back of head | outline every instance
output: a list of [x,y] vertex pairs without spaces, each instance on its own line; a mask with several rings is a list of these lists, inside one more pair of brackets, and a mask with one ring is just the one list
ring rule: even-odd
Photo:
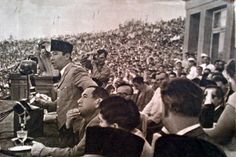
[[133,88],[130,84],[124,82],[122,83],[121,83],[117,85],[117,89],[120,87],[129,87],[130,91],[129,90],[130,93],[129,94],[133,95],[133,91],[134,93]]
[[108,51],[104,49],[99,49],[97,52],[97,54],[98,56],[102,54],[104,54],[105,58],[107,57],[108,53]]
[[109,96],[109,94],[104,88],[97,86],[91,86],[87,88],[94,88],[94,91],[92,93],[94,98],[98,98],[105,99]]
[[135,76],[137,77],[133,78],[132,82],[133,80],[133,83],[143,84],[144,82],[144,78],[140,76]]
[[160,137],[157,141],[156,140],[154,151],[154,157],[226,157],[225,153],[219,148],[213,144],[207,141],[193,137],[182,136],[176,135],[168,135]]
[[176,78],[168,82],[164,82],[161,86],[161,96],[165,107],[165,114],[169,112],[180,114],[185,116],[196,117],[199,115],[204,96],[201,88],[193,82],[187,79],[180,78]]
[[98,79],[96,78],[92,78],[92,79],[98,86],[102,87],[103,83]]
[[131,100],[127,100],[119,96],[111,96],[101,102],[100,105],[100,113],[105,120],[110,124],[112,124],[116,123],[122,128],[130,131],[137,127],[139,125],[140,121],[140,116],[138,108],[136,104]]
[[212,81],[214,80],[205,79],[201,79],[199,84],[201,87],[205,87],[213,85],[217,85],[216,82]]
[[228,75],[232,78],[233,78],[236,72],[236,66],[235,68],[236,64],[236,61],[232,59],[228,61],[226,65],[226,71]]
[[216,73],[212,75],[212,81],[217,82],[222,82],[225,86],[228,82],[227,79],[220,73]]

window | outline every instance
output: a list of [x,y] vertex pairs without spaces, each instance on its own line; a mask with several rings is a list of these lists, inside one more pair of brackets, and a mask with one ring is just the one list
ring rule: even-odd
[[214,17],[213,15],[214,20],[213,18],[214,22],[213,29],[217,29],[224,28],[226,25],[226,10],[225,9],[221,11],[218,11],[214,12]]
[[211,46],[211,55],[213,60],[220,59],[222,59],[223,55],[224,41],[225,37],[225,33],[226,21],[227,13],[225,8],[221,9],[218,10],[214,11],[213,12],[213,21],[212,25]]
[[197,14],[192,14],[190,17],[190,21],[189,36],[189,41],[188,52],[192,53],[196,53],[198,48],[199,32],[200,20],[201,16],[200,18],[200,13],[195,13]]

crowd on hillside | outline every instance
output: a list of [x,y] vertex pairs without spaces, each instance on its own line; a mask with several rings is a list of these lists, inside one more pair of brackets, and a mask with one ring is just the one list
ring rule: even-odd
[[[81,33],[77,35],[65,35],[53,37],[54,41],[48,38],[16,41],[12,39],[0,42],[1,68],[0,66],[1,97],[7,96],[9,85],[9,73],[19,73],[19,66],[21,61],[33,55],[37,55],[38,62],[46,65],[49,69],[52,65],[59,70],[58,77],[63,78],[56,86],[57,98],[53,103],[46,95],[37,93],[35,97],[36,105],[42,108],[55,111],[55,118],[58,124],[59,138],[61,148],[50,148],[41,143],[34,142],[31,153],[36,156],[76,156],[86,153],[91,143],[91,149],[102,149],[102,155],[116,152],[126,154],[117,156],[127,156],[126,147],[122,142],[130,140],[122,140],[118,137],[127,134],[131,136],[136,135],[135,140],[140,141],[140,154],[132,156],[148,157],[165,156],[169,149],[173,151],[170,156],[185,156],[185,151],[196,156],[202,156],[206,155],[224,157],[226,156],[223,150],[228,154],[235,157],[235,109],[236,99],[234,91],[236,87],[235,70],[236,61],[232,60],[227,63],[220,59],[213,61],[207,52],[201,54],[201,60],[197,61],[195,54],[183,51],[184,21],[181,17],[168,21],[162,21],[154,23],[147,23],[140,21],[129,21],[120,25],[118,29],[96,33]],[[43,57],[47,57],[47,41],[51,41],[50,45],[52,50],[51,63],[49,57],[39,60],[42,55],[37,52],[44,53]],[[114,132],[115,138],[109,136],[108,141],[106,131]],[[168,143],[159,144],[163,138],[165,143],[170,138],[174,147]],[[41,70],[39,75],[47,75],[47,68]],[[130,147],[131,154],[136,150]],[[99,139],[102,144],[95,143]],[[69,102],[75,106],[68,106]],[[102,126],[97,128],[93,124]],[[117,128],[121,131],[118,135]],[[180,143],[185,144],[182,148]],[[122,147],[118,150],[117,145]],[[137,143],[131,141],[132,145]]]
[[[173,59],[182,57],[182,50],[184,26],[184,21],[182,18],[178,18],[168,21],[162,21],[154,23],[146,23],[142,21],[136,21],[132,20],[120,25],[119,28],[107,32],[91,33],[82,33],[75,35],[64,35],[53,37],[55,38],[67,41],[74,45],[73,54],[73,60],[76,62],[81,62],[89,56],[87,54],[92,53],[99,49],[103,48],[109,51],[107,62],[108,67],[111,69],[113,77],[124,76],[130,71],[137,73],[146,77],[151,73],[156,71],[160,65],[170,66],[173,62]],[[39,39],[19,40],[15,40],[11,38],[11,39],[0,42],[0,56],[1,60],[0,67],[0,79],[2,92],[1,96],[6,95],[5,87],[7,87],[8,79],[10,73],[18,72],[16,67],[19,65],[20,61],[35,53],[39,40],[51,41],[49,38]]]

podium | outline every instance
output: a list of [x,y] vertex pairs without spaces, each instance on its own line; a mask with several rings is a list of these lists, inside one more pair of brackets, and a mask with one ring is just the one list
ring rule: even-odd
[[[58,138],[58,133],[57,124],[43,122],[43,118],[44,114],[43,110],[39,109],[31,113],[29,113],[31,118],[27,123],[26,127],[30,136],[37,140],[37,141],[42,142],[47,145],[53,145]],[[7,101],[2,101],[5,103],[12,103],[12,105],[6,105],[7,107],[11,107],[18,101],[22,99],[27,97],[27,77],[26,75],[16,74],[10,74],[10,92],[11,100]],[[41,94],[45,94],[52,98],[52,100],[56,100],[56,93],[54,89],[54,85],[58,80],[59,79],[52,76],[43,76],[33,75],[31,79],[34,82],[36,91],[37,92]],[[19,130],[19,122],[18,117],[15,113],[11,113],[11,115],[6,119],[11,118],[6,122],[8,122],[6,125],[10,126],[10,138],[15,137],[15,132],[13,131]],[[0,110],[1,108],[1,102],[0,104]],[[38,140],[38,139],[42,139],[43,140]]]
[[[27,97],[27,77],[26,75],[16,74],[10,74],[10,90],[11,100],[19,100]],[[51,97],[53,97],[53,90],[54,78],[51,76],[42,76],[33,75],[31,78],[35,84],[36,90],[36,92],[43,94],[45,94]]]

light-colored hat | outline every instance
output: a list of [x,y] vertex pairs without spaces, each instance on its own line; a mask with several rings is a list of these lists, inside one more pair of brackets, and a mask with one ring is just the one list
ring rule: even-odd
[[208,55],[204,53],[203,54],[202,52],[201,57],[208,57]]
[[187,59],[189,60],[187,61],[194,61],[195,63],[195,59],[191,57]]
[[175,64],[180,63],[182,63],[182,61],[178,59],[175,61]]

